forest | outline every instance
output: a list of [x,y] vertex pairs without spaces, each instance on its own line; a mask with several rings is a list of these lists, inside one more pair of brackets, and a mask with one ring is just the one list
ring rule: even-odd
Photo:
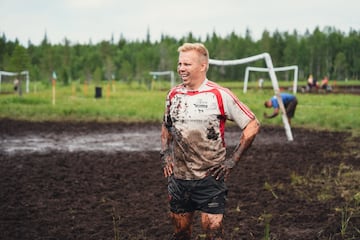
[[[274,67],[297,65],[299,69],[299,80],[306,79],[309,74],[313,74],[316,79],[320,79],[326,76],[333,80],[358,80],[360,76],[360,31],[350,29],[347,33],[339,31],[333,27],[326,27],[322,29],[316,28],[311,32],[307,31],[303,34],[298,34],[296,30],[290,33],[276,31],[272,33],[264,30],[260,40],[254,40],[249,30],[243,36],[233,32],[224,37],[220,37],[216,33],[208,34],[205,39],[195,38],[192,32],[178,40],[168,35],[162,35],[159,41],[152,42],[148,31],[143,40],[129,41],[121,37],[116,43],[113,38],[95,44],[90,41],[86,44],[73,43],[66,38],[59,44],[52,44],[45,33],[40,45],[34,45],[29,41],[26,47],[21,45],[17,39],[13,41],[8,41],[4,32],[0,37],[0,71],[20,72],[24,70],[29,70],[31,81],[39,81],[45,83],[50,83],[54,72],[56,72],[58,81],[65,85],[75,81],[94,83],[101,81],[116,80],[129,83],[133,81],[142,82],[150,77],[149,71],[175,71],[177,63],[177,49],[183,42],[203,42],[210,51],[210,58],[222,60],[239,59],[267,52],[271,56]],[[242,79],[247,65],[228,67],[212,66],[208,73],[209,79],[217,81]],[[251,63],[251,66],[266,67],[263,61]],[[282,80],[288,80],[293,76],[285,74]]]

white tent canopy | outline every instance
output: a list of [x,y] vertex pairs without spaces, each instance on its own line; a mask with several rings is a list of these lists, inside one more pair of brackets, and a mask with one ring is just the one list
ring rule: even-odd
[[267,69],[269,73],[272,83],[273,88],[279,104],[282,114],[282,118],[287,137],[288,141],[293,141],[293,138],[291,130],[286,113],[284,105],[282,99],[280,95],[280,91],[277,79],[273,65],[271,57],[268,53],[263,53],[261,54],[241,59],[231,60],[221,60],[209,59],[209,64],[224,66],[238,65],[256,61],[264,59],[266,63]]
[[2,80],[2,76],[12,76],[25,75],[26,77],[26,91],[28,94],[29,90],[29,81],[30,83],[29,75],[29,71],[23,71],[19,73],[12,72],[0,71],[0,93],[1,91],[1,86]]

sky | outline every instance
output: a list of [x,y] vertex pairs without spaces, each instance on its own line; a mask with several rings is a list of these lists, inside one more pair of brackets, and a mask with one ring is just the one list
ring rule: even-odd
[[7,40],[18,40],[25,46],[30,42],[38,46],[45,37],[53,44],[61,44],[66,39],[75,44],[97,43],[104,40],[112,40],[117,41],[121,38],[131,41],[145,40],[148,32],[152,41],[158,41],[164,35],[179,39],[186,36],[191,32],[194,37],[205,40],[206,36],[214,33],[224,38],[233,32],[241,36],[245,36],[246,30],[250,30],[251,35],[254,40],[260,39],[264,30],[269,31],[271,35],[275,31],[293,33],[294,29],[300,34],[304,34],[307,30],[311,32],[317,27],[322,31],[326,27],[332,27],[346,34],[352,29],[360,32],[360,0],[184,0],[180,1],[166,0],[30,0],[0,0],[0,34],[5,36]]

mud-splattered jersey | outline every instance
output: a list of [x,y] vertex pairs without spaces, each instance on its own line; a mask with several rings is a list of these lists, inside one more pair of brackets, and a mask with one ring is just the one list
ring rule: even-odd
[[167,96],[166,103],[166,109],[164,121],[172,137],[171,147],[174,163],[174,167],[173,171],[176,178],[189,180],[194,179],[201,179],[205,177],[209,168],[221,162],[225,159],[226,151],[224,138],[225,122],[228,119],[236,122],[241,129],[245,128],[249,121],[255,118],[254,114],[230,91],[206,79],[199,89],[195,91],[187,90],[183,85],[179,85],[170,90]]

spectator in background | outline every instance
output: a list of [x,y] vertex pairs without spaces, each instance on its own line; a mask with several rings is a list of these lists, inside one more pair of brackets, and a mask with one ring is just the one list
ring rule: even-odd
[[15,92],[18,91],[19,83],[19,81],[16,77],[14,80],[14,90]]
[[261,77],[258,81],[258,85],[259,89],[262,89],[264,84],[264,79],[262,78]]
[[311,74],[310,74],[307,80],[307,91],[310,91],[311,93],[312,88],[316,87],[314,88],[318,89],[318,84],[316,78],[313,78],[315,77]]
[[308,90],[312,90],[311,89],[313,86],[313,82],[314,84],[313,80],[313,76],[311,73],[308,77],[307,82],[307,86]]
[[322,79],[321,84],[321,89],[325,90],[326,91],[331,91],[331,87],[329,85],[329,80],[327,76],[326,76]]

